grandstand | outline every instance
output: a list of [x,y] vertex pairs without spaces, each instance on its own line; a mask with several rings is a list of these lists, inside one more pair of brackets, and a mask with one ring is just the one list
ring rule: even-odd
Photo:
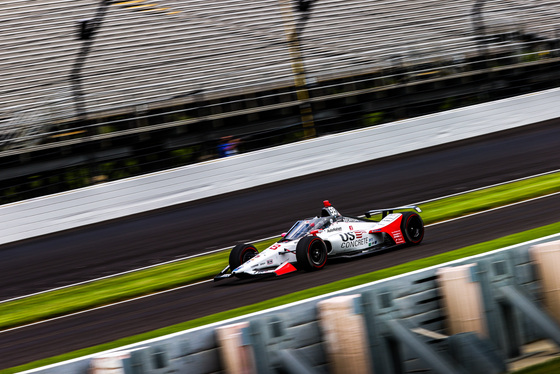
[[[202,88],[208,97],[227,96],[240,90],[258,92],[264,87],[284,86],[294,84],[281,7],[288,1],[271,0],[157,1],[112,1],[82,73],[87,112],[97,112],[169,99]],[[477,41],[473,37],[471,14],[474,2],[470,0],[376,1],[320,0],[314,4],[311,17],[304,30],[303,51],[307,75],[317,80],[372,71],[389,66],[397,61],[401,64],[414,64],[444,60],[461,61],[478,53]],[[82,42],[77,37],[77,21],[94,17],[98,2],[93,0],[5,0],[1,9],[0,33],[4,35],[1,61],[3,94],[0,111],[4,117],[30,111],[55,118],[68,116],[73,110],[69,74]],[[517,31],[550,39],[556,37],[559,1],[518,1],[494,1],[484,5],[486,24],[500,33]],[[515,47],[515,40],[491,44],[493,48]]]
[[[491,83],[487,77],[466,79],[461,73],[479,71],[478,61],[487,60],[496,72],[508,65],[524,64],[524,85],[536,60],[558,61],[558,15],[560,0],[514,0],[489,2],[482,0],[315,0],[307,17],[303,17],[293,0],[106,0],[4,0],[0,9],[0,32],[2,36],[0,90],[0,160],[51,147],[67,147],[61,153],[84,153],[84,148],[69,150],[73,138],[87,136],[90,142],[125,135],[129,137],[113,144],[127,147],[150,138],[164,149],[201,143],[227,134],[244,135],[267,130],[275,131],[298,123],[298,114],[303,103],[299,95],[295,95],[297,73],[308,91],[316,119],[326,119],[324,133],[378,122],[361,119],[390,104],[392,108],[417,100],[421,92],[441,100],[454,95],[488,91],[507,85],[508,78],[501,76]],[[81,21],[95,19],[102,4],[109,5],[92,40],[80,40],[79,27]],[[425,87],[411,88],[405,85],[417,79],[444,79],[459,77],[453,84],[434,83],[429,93]],[[21,158],[3,162],[2,169],[21,168]],[[548,71],[536,79],[549,84],[559,78]],[[340,110],[326,101],[328,97],[345,97]],[[0,175],[0,180],[25,176],[19,171]],[[47,170],[47,166],[29,168],[29,175]],[[32,163],[45,158],[44,153],[28,156]],[[409,115],[405,110],[385,118],[389,120]],[[413,115],[442,107],[440,102]],[[108,152],[105,144],[87,149]],[[460,87],[453,92],[441,90],[447,86]],[[137,151],[128,149],[120,157],[129,156]],[[294,30],[299,30],[297,44],[292,38]],[[305,69],[298,72],[297,62],[304,62]],[[358,95],[386,90],[371,97]],[[358,101],[361,107],[342,107]],[[175,129],[175,132],[155,133],[162,129]],[[58,162],[56,167],[62,168],[71,163]],[[507,93],[515,94],[515,82]],[[84,116],[77,110],[81,104]]]

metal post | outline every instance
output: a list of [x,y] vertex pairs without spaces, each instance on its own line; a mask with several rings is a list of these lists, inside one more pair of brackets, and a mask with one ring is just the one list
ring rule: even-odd
[[418,354],[419,358],[425,361],[434,372],[444,374],[465,374],[465,371],[461,368],[448,361],[437,353],[433,348],[428,345],[423,343],[415,334],[410,331],[398,320],[388,320],[386,323],[392,333],[399,342],[408,346],[413,351]]
[[278,354],[283,372],[290,374],[315,374],[317,371],[300,355],[295,350],[291,349],[283,349],[278,351],[277,355]]
[[297,98],[300,103],[300,113],[304,131],[305,138],[311,138],[316,136],[314,121],[311,105],[309,101],[309,92],[307,87],[304,61],[301,49],[301,34],[306,23],[309,18],[309,13],[311,5],[310,1],[305,2],[305,8],[299,7],[302,14],[298,21],[294,23],[294,16],[292,10],[292,5],[290,0],[279,0],[283,14],[286,34],[288,42],[295,85]]
[[257,374],[272,374],[273,372],[271,365],[265,334],[266,325],[264,321],[257,319],[251,321],[247,332],[248,343],[251,344],[256,359],[255,361]]
[[546,336],[560,346],[560,328],[558,325],[549,315],[539,308],[527,297],[514,286],[510,285],[499,287],[499,292],[504,296],[508,303],[514,306],[519,310],[537,327],[541,330],[542,334]]
[[486,39],[486,29],[483,18],[482,9],[486,0],[475,0],[475,3],[472,9],[471,14],[472,22],[473,26],[473,30],[475,37],[479,38],[478,43],[479,49],[479,53],[483,56],[487,56]]
[[400,351],[399,347],[391,339],[385,320],[392,318],[392,313],[395,309],[389,292],[372,291],[362,293],[361,300],[361,306],[366,326],[367,337],[369,346],[369,352],[371,360],[371,371],[374,373],[394,373],[399,374],[404,372],[402,363],[399,359]]
[[85,102],[82,87],[82,80],[81,73],[83,66],[95,39],[95,35],[100,27],[106,13],[107,9],[110,4],[111,0],[101,0],[95,16],[92,20],[84,20],[80,22],[80,28],[79,32],[80,40],[84,41],[75,61],[69,77],[72,85],[74,96],[76,115],[79,121],[84,120],[86,112],[85,107]]
[[[82,79],[81,72],[84,64],[95,39],[95,35],[100,27],[106,13],[107,9],[112,0],[100,0],[98,9],[94,18],[90,20],[80,20],[79,39],[83,41],[82,47],[76,58],[69,77],[73,92],[76,117],[79,122],[86,120],[86,110],[84,96],[82,86]],[[93,146],[94,142],[90,144],[92,149],[88,152],[88,162],[90,165],[91,175],[96,175],[98,171],[95,161],[95,156]],[[91,133],[90,129],[87,133]],[[90,178],[90,183],[93,181]]]

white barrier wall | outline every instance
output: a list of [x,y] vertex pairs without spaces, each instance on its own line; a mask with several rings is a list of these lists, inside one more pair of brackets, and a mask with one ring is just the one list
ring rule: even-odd
[[0,228],[0,244],[6,243],[160,208],[318,172],[491,133],[560,117],[560,88],[405,120],[340,134],[332,135],[235,156],[201,163],[139,177],[116,181],[68,192],[0,206],[2,221]]

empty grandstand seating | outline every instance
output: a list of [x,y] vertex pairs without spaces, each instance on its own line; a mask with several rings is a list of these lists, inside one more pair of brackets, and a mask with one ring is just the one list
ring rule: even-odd
[[[197,90],[203,90],[205,97],[225,96],[244,91],[258,91],[265,87],[292,86],[294,78],[286,34],[294,22],[286,23],[285,10],[290,9],[294,18],[298,17],[289,0],[156,0],[113,1],[96,36],[81,73],[86,110],[90,113],[160,101]],[[414,64],[444,60],[460,60],[479,52],[473,33],[471,14],[474,0],[319,0],[312,6],[312,15],[303,31],[302,46],[307,75],[317,80],[372,71],[395,64]],[[74,114],[70,72],[84,42],[78,39],[78,20],[94,18],[99,0],[3,0],[0,9],[0,32],[2,39],[0,66],[0,119],[22,118],[22,112],[34,121],[57,120]],[[503,33],[520,31],[543,38],[557,37],[557,15],[560,8],[560,0],[513,0],[484,3],[484,19],[488,32]],[[488,45],[492,49],[516,44],[513,40]]]

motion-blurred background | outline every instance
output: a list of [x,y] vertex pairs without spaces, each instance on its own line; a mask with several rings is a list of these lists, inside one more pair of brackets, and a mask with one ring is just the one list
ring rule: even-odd
[[225,136],[237,140],[237,152],[245,152],[295,141],[556,87],[559,81],[559,1],[410,0],[372,1],[342,0],[192,0],[132,1],[90,0],[3,0],[0,10],[0,204],[217,158]]

